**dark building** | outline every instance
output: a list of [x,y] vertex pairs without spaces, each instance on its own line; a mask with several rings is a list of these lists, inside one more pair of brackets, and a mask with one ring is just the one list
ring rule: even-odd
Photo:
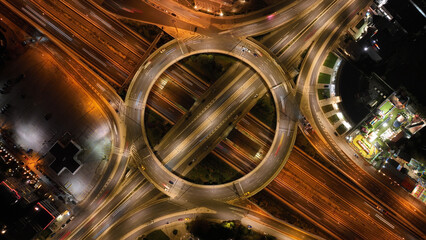
[[390,158],[388,160],[387,158],[387,163],[384,165],[389,165],[395,168],[397,168],[399,165],[399,163],[394,160]]
[[67,168],[72,174],[75,174],[81,166],[81,164],[77,161],[76,161],[75,157],[81,150],[81,149],[75,142],[71,141],[70,141],[66,144],[65,145],[58,141],[54,145],[49,151],[49,153],[53,155],[55,159],[50,165],[50,166],[58,175]]
[[414,189],[416,186],[417,182],[415,180],[408,176],[406,176],[402,181],[400,184],[404,189],[411,193]]
[[46,229],[53,221],[60,214],[53,205],[47,199],[40,202],[30,204],[20,195],[18,191],[10,186],[7,182],[4,181],[0,183],[0,226],[6,226],[7,232],[2,235],[2,239],[21,239],[19,240],[31,239],[38,233]]

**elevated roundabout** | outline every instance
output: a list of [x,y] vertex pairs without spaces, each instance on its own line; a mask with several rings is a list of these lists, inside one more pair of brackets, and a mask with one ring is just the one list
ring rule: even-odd
[[[298,107],[294,100],[294,95],[282,69],[266,51],[249,40],[225,37],[219,38],[194,37],[181,40],[173,40],[152,54],[139,68],[129,87],[125,102],[125,123],[127,129],[126,140],[130,147],[130,155],[136,163],[146,178],[165,194],[173,199],[186,200],[210,200],[229,201],[240,198],[250,197],[268,185],[282,169],[290,153],[295,139],[297,122],[299,115]],[[144,117],[148,96],[155,82],[167,68],[184,58],[201,53],[217,53],[226,54],[236,58],[252,67],[263,79],[270,91],[274,100],[277,116],[277,121],[273,143],[264,158],[254,170],[239,179],[228,183],[216,185],[205,185],[195,184],[183,179],[167,169],[154,153],[148,141],[144,123]]]

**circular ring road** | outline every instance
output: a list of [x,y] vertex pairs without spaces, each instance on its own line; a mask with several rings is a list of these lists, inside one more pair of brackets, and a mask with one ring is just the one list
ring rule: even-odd
[[[251,196],[261,190],[269,184],[281,170],[287,160],[294,142],[296,130],[296,123],[299,115],[299,111],[294,101],[294,96],[291,92],[290,84],[284,80],[286,78],[282,69],[270,55],[263,49],[247,39],[194,37],[181,40],[173,40],[152,54],[139,68],[129,87],[125,102],[126,109],[125,118],[127,132],[126,136],[127,144],[130,144],[130,155],[148,180],[164,193],[173,198],[186,199],[199,199],[228,201],[238,198]],[[144,125],[145,108],[150,91],[155,82],[166,69],[180,60],[189,56],[201,53],[218,53],[230,55],[248,64],[263,78],[272,94],[276,107],[277,121],[273,143],[265,157],[258,166],[249,173],[234,181],[225,184],[215,185],[200,185],[185,180],[174,174],[163,165],[153,152],[148,142]]]

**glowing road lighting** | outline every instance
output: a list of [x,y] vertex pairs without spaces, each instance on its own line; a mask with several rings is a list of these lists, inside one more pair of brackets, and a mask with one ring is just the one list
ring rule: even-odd
[[5,234],[7,232],[6,229],[2,229],[1,234]]
[[368,49],[368,47],[364,47],[364,51],[367,51]]
[[39,208],[37,207],[33,208],[37,211],[39,211]]
[[220,12],[219,15],[222,16],[224,15],[223,12]]
[[197,9],[198,8],[195,4],[194,7],[194,9]]
[[349,129],[350,127],[351,129],[351,125],[346,121],[344,121],[343,124],[345,127]]
[[339,119],[342,119],[343,118],[343,114],[340,112],[339,112],[336,114]]

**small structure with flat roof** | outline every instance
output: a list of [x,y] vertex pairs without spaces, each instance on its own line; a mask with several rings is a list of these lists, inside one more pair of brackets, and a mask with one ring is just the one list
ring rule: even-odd
[[82,150],[75,142],[71,140],[64,146],[61,142],[57,141],[49,151],[56,159],[49,165],[58,175],[62,173],[67,168],[73,175],[81,168],[82,164],[78,163],[77,156]]

